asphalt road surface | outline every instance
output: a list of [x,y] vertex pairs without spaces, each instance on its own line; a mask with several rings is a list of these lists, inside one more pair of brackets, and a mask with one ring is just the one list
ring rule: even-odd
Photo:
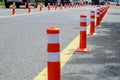
[[[74,9],[68,9],[61,11],[60,10],[48,12],[46,8],[44,10],[41,14],[38,9],[34,10],[33,8],[31,14],[28,14],[26,10],[20,9],[16,9],[17,12],[15,16],[11,16],[11,9],[0,8],[0,80],[32,80],[43,70],[46,65],[46,45],[47,43],[46,28],[50,26],[54,26],[59,28],[60,30],[60,37],[61,51],[63,51],[75,37],[79,35],[79,22],[80,22],[79,18],[80,14],[86,14],[88,23],[89,25],[89,16],[90,10],[94,9],[95,11],[96,7],[94,6],[90,6],[86,7],[82,7]],[[119,39],[120,35],[119,34],[120,29],[119,27],[120,23],[119,16],[120,12],[118,12],[119,8],[114,8],[110,9],[107,15],[101,25],[101,28],[96,29],[96,35],[92,37],[88,37],[88,46],[92,51],[89,53],[81,54],[83,53],[78,53],[74,52],[74,54],[63,68],[62,71],[62,80],[120,80],[120,63],[119,54],[120,50]]]
[[92,50],[91,51],[90,53],[84,53],[74,52],[74,54],[69,61],[64,67],[62,70],[63,71],[62,78],[64,80],[120,80],[120,33],[119,35],[120,31],[120,8],[111,8],[101,24],[101,27],[96,29],[96,35],[94,36],[89,36],[88,39],[88,48]]
[[[82,8],[72,9],[67,9],[62,11],[58,10],[56,11],[52,11],[48,12],[46,8],[45,8],[44,12],[41,13],[40,14],[39,9],[34,10],[33,8],[31,14],[25,13],[25,10],[23,9],[16,9],[16,15],[14,16],[11,15],[11,9],[0,8],[0,52],[0,80],[31,80],[35,78],[38,74],[38,73],[42,71],[42,70],[46,65],[46,43],[47,45],[46,29],[47,27],[52,26],[58,27],[61,31],[60,30],[60,34],[61,52],[79,33],[79,18],[80,14],[84,14],[83,13],[89,16],[89,15],[91,9],[95,9],[95,7],[80,7]],[[89,17],[88,16],[88,21],[89,19]]]

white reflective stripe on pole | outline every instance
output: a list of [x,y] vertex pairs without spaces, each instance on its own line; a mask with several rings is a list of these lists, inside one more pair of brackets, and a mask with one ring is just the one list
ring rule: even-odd
[[102,11],[100,9],[100,14],[102,14]]
[[56,62],[60,61],[60,56],[59,52],[48,52],[47,55],[47,61],[50,62]]
[[98,15],[97,13],[97,17],[100,17],[99,13]]
[[47,35],[48,41],[48,43],[59,43],[59,34],[49,34]]
[[91,18],[90,21],[94,22],[96,20],[93,18]]
[[95,13],[91,13],[91,16],[95,16]]
[[86,18],[80,18],[80,22],[86,22]]
[[[100,17],[100,11],[101,10],[97,9],[97,17]],[[98,13],[99,13],[99,14],[98,15]]]
[[80,26],[80,31],[86,31],[86,26],[82,26],[81,28]]

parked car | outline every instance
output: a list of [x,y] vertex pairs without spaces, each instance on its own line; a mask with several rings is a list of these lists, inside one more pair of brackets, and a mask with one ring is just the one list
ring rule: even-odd
[[45,6],[46,8],[49,2],[50,4],[51,5],[56,4],[57,2],[58,6],[60,4],[60,0],[45,0]]
[[73,0],[73,3],[76,4],[81,4],[81,0]]
[[101,0],[100,5],[110,4],[110,2],[108,1],[102,1]]
[[9,8],[11,4],[13,4],[14,1],[16,3],[16,7],[19,8],[21,4],[22,5],[25,5],[26,2],[26,7],[28,7],[28,3],[29,3],[33,6],[35,2],[36,4],[36,8],[37,6],[37,2],[39,1],[35,0],[4,0],[5,4],[5,7],[8,8]]
[[117,0],[116,2],[116,6],[119,6],[120,4],[120,0]]
[[64,7],[64,4],[71,4],[72,5],[73,4],[73,0],[45,0],[45,6],[46,8],[49,2],[51,6],[52,5],[57,3],[58,5],[62,4]]
[[70,5],[74,4],[73,1],[74,0],[61,0],[60,3],[63,4],[64,7],[64,4],[70,4]]
[[99,0],[92,0],[92,5],[99,5]]

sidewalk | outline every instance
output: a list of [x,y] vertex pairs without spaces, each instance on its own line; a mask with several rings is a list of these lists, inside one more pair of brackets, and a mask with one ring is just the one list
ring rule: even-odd
[[88,39],[88,48],[92,50],[91,51],[90,53],[83,53],[75,52],[67,64],[63,67],[62,72],[62,80],[120,80],[120,8],[111,8],[108,12],[107,16],[105,16],[105,18],[101,24],[101,27],[96,29],[96,33],[98,33],[94,36],[89,36]]

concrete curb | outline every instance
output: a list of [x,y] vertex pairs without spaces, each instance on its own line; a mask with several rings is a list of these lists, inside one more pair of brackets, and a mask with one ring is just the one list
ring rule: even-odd
[[0,8],[6,8],[4,6],[0,6]]
[[120,6],[112,6],[112,8],[120,8]]

